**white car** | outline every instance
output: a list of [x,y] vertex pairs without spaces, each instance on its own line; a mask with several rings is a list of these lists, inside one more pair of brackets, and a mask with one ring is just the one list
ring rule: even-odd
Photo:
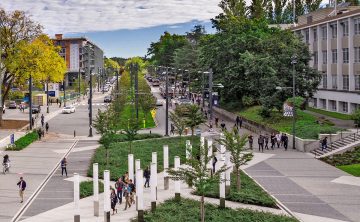
[[70,105],[72,106],[67,106],[63,108],[62,113],[67,114],[75,113],[76,110],[74,106]]

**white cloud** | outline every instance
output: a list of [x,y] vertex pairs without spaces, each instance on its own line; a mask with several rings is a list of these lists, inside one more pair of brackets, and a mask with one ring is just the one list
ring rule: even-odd
[[22,10],[31,15],[32,19],[40,23],[44,26],[45,32],[50,34],[59,33],[71,33],[97,31],[105,31],[123,29],[136,29],[156,26],[161,25],[171,25],[193,21],[193,20],[204,21],[208,20],[216,15],[221,11],[218,5],[219,0],[123,0],[0,0],[0,6],[9,11],[16,10]]

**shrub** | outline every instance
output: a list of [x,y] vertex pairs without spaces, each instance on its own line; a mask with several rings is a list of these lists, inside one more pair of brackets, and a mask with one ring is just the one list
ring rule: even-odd
[[[80,183],[80,198],[83,198],[94,195],[93,194],[93,181],[84,181]],[[99,193],[103,193],[104,191],[104,185],[100,180],[98,184],[99,188]]]
[[355,150],[345,152],[345,153],[340,154],[336,154],[331,156],[321,158],[321,160],[331,165],[336,166],[349,165],[356,164],[360,164],[360,147],[358,147],[354,149]]
[[[105,140],[108,139],[112,142],[111,143],[123,142],[127,142],[128,140],[126,134],[105,134],[100,138],[99,142],[102,144],[104,144]],[[161,138],[162,136],[162,135],[154,133],[150,134],[138,134],[135,136],[135,140],[142,140],[146,139]],[[107,137],[109,138],[106,138]]]
[[9,148],[6,150],[13,150],[17,151],[21,150],[25,148],[32,143],[37,140],[38,140],[38,133],[36,131],[32,131],[15,141],[15,146]]
[[261,107],[261,108],[258,112],[260,113],[258,113],[261,117],[266,118],[270,117],[271,115],[271,110],[265,107]]

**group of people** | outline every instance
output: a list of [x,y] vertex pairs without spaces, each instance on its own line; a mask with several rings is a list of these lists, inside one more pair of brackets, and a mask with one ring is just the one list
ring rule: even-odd
[[[41,138],[45,136],[45,133],[48,133],[49,129],[49,124],[47,121],[45,124],[45,118],[43,114],[41,116],[41,128],[40,126],[37,130],[39,140],[41,140]],[[33,116],[32,121],[32,125],[34,126],[35,121]]]
[[132,204],[135,204],[136,187],[132,179],[129,178],[129,175],[127,171],[123,176],[119,177],[115,184],[115,189],[111,188],[111,193],[110,198],[111,204],[111,208],[113,211],[113,215],[116,211],[117,214],[116,203],[122,204],[122,200],[124,196],[125,200],[125,206],[124,210],[131,207]]
[[[271,143],[271,147],[270,147],[273,151],[276,146],[277,146],[277,148],[283,147],[286,151],[288,147],[288,137],[285,133],[279,134],[281,133],[274,134],[276,133],[272,133],[270,136],[267,134],[264,135],[260,134],[258,138],[258,145],[259,151],[263,152],[264,150],[264,148],[268,150],[269,150],[269,142]],[[249,135],[248,138],[249,143],[251,150],[253,147],[253,139],[252,135]]]
[[[18,180],[17,185],[19,189],[20,203],[23,203],[24,199],[24,194],[26,187],[26,183],[24,179],[22,178],[24,177],[20,177],[19,182]],[[8,154],[7,154],[3,156],[3,165],[4,167],[8,167],[9,169],[10,162],[10,158]]]

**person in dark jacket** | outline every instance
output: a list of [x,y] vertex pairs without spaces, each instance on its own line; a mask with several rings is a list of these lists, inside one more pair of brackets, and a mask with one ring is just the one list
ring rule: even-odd
[[147,187],[151,187],[149,186],[150,178],[150,171],[148,167],[144,170],[143,175],[145,179],[145,183],[144,186],[146,189],[146,185],[147,183]]
[[116,207],[117,199],[118,199],[117,197],[114,189],[111,189],[110,199],[111,203],[111,208],[113,211],[112,215],[114,215],[115,211],[117,214],[117,209],[114,207]]
[[283,134],[283,145],[285,149],[285,152],[287,150],[288,146],[288,136],[285,134]]
[[67,165],[67,159],[64,157],[61,162],[62,175],[63,177],[64,171],[66,176],[67,178],[67,167],[66,169]]
[[20,180],[17,184],[17,185],[19,188],[19,195],[21,199],[20,203],[23,203],[24,199],[24,194],[26,187],[26,183],[24,179],[23,181],[23,177],[20,177]]
[[322,151],[325,149],[327,149],[327,137],[325,137],[321,142]]
[[258,139],[259,152],[261,150],[263,153],[264,147],[264,138],[261,134]]
[[122,197],[124,185],[125,185],[123,181],[122,182],[122,178],[119,178],[117,182],[115,183],[115,187],[117,191],[117,196],[119,200],[119,204],[122,204]]

